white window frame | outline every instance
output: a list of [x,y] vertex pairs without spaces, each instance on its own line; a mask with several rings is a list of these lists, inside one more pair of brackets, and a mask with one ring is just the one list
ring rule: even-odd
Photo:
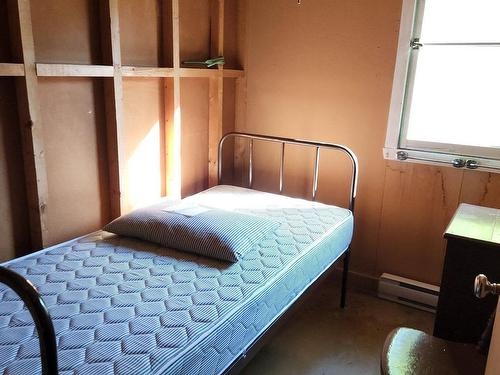
[[407,141],[406,136],[407,126],[402,125],[409,122],[407,118],[410,110],[404,110],[405,102],[410,103],[414,80],[414,73],[417,59],[411,56],[411,41],[415,38],[419,38],[425,0],[403,0],[397,55],[393,83],[385,146],[383,152],[385,159],[415,162],[429,164],[453,166],[459,168],[478,169],[500,173],[500,150],[489,148],[418,141]]

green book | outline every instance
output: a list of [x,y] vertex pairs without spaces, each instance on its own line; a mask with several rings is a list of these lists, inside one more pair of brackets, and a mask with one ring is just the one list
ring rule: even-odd
[[184,61],[183,64],[202,65],[204,65],[209,68],[213,66],[220,65],[224,65],[225,63],[224,57],[222,56],[219,57],[210,59],[203,61]]

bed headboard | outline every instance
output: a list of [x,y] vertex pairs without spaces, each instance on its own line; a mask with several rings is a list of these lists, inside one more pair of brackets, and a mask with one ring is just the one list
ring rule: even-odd
[[358,161],[356,155],[347,147],[343,145],[331,143],[311,141],[280,137],[236,132],[232,132],[223,136],[219,142],[218,153],[218,181],[220,184],[222,172],[222,164],[223,160],[222,155],[224,145],[226,140],[232,138],[248,139],[249,143],[249,150],[248,187],[251,188],[253,183],[253,149],[254,141],[260,141],[281,144],[281,151],[279,177],[279,192],[283,192],[284,175],[285,149],[285,145],[295,145],[315,148],[315,156],[312,189],[312,200],[316,199],[318,186],[320,151],[322,149],[332,149],[342,152],[348,156],[352,163],[352,168],[349,203],[349,209],[354,213],[358,174]]

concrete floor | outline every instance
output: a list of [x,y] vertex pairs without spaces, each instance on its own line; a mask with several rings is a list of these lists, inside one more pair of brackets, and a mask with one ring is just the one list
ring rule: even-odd
[[431,334],[435,315],[354,291],[348,292],[348,306],[344,311],[338,307],[339,295],[337,286],[327,282],[320,286],[289,322],[272,339],[257,355],[241,373],[245,375],[288,374],[339,374],[343,375],[358,374],[379,374],[379,356],[386,336],[394,327],[403,326],[419,329]]

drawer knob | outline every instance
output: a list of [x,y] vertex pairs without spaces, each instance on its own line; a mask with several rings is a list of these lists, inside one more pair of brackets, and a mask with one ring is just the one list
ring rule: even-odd
[[483,298],[489,294],[500,295],[500,284],[490,283],[487,277],[483,273],[476,276],[474,283],[474,293],[477,298]]

